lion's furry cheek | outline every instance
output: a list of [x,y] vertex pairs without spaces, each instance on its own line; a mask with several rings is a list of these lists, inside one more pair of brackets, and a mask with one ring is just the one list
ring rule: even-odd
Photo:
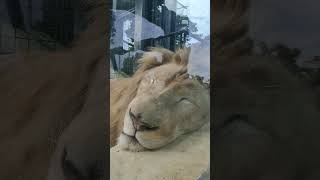
[[118,145],[122,150],[126,150],[134,152],[146,151],[146,149],[137,142],[137,140],[131,137],[121,134],[119,138],[118,139],[118,143],[117,143]]
[[135,130],[133,126],[132,122],[129,116],[129,115],[128,111],[125,115],[124,119],[123,132],[124,132],[129,135],[134,136],[135,132]]
[[139,141],[140,144],[144,147],[150,149],[157,149],[162,147],[170,143],[176,139],[177,135],[177,134],[172,132],[172,133],[164,135],[162,135],[159,133],[150,133],[147,135],[144,133],[140,133],[138,132],[136,136],[136,137]]

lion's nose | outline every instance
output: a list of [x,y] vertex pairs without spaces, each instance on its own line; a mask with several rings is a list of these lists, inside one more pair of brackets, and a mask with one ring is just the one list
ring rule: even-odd
[[142,113],[133,113],[130,107],[129,112],[129,114],[132,121],[134,127],[137,131],[152,130],[156,129],[156,127],[152,127],[151,125],[147,123],[142,121]]
[[129,114],[132,121],[133,125],[136,130],[140,130],[144,128],[142,127],[146,124],[144,123],[142,123],[141,118],[142,118],[141,115],[143,113],[133,113],[130,107],[129,112]]

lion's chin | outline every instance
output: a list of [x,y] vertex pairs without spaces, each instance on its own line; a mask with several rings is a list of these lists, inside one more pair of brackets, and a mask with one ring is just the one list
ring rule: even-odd
[[118,139],[118,145],[121,149],[130,151],[135,152],[146,151],[147,149],[142,146],[137,140],[135,137],[129,136],[122,133]]

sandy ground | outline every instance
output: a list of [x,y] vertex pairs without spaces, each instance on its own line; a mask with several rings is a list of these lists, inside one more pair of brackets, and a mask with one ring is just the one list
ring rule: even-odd
[[207,169],[210,159],[210,124],[208,123],[196,132],[183,136],[170,145],[156,151],[136,152],[131,152],[120,150],[120,148],[116,146],[110,149],[110,163],[111,167],[110,172],[110,176],[111,180],[195,180]]

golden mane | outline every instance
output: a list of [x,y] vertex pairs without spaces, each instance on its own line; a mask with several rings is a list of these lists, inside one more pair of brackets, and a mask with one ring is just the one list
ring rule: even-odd
[[[167,49],[155,47],[156,48],[150,48],[150,51],[145,53],[144,54],[142,58],[138,60],[139,67],[137,71],[134,76],[138,75],[141,73],[145,72],[145,71],[164,64],[171,63],[175,63],[181,65],[187,65],[188,63],[188,57],[190,53],[190,48],[186,48],[180,49],[175,53]],[[159,58],[153,53],[158,53],[161,55],[161,59],[157,59]]]

